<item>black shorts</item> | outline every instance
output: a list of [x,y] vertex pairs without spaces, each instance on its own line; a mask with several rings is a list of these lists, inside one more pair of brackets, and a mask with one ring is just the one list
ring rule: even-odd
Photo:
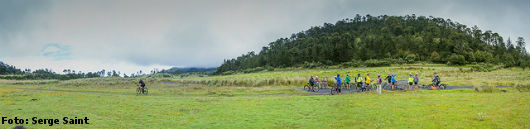
[[412,85],[413,83],[414,82],[409,82],[409,85]]
[[417,83],[419,82],[414,82],[415,85],[419,84]]
[[139,85],[143,88],[146,86],[144,85]]

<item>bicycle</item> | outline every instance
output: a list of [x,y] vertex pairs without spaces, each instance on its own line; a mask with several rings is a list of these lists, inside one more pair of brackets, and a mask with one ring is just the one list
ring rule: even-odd
[[304,90],[306,90],[312,92],[318,92],[320,89],[319,88],[315,88],[315,86],[308,85],[310,84],[308,82],[305,86],[304,84]]
[[344,89],[352,89],[353,84],[350,82],[349,82],[345,84]]
[[334,84],[330,90],[330,94],[332,95],[340,93],[339,92],[339,90],[336,84]]
[[369,83],[371,84],[366,84],[365,82],[366,87],[365,85],[366,89],[366,91],[368,91],[375,90],[376,88],[375,84]]
[[141,90],[140,86],[138,86],[137,91],[137,95],[144,94],[144,95],[148,95],[148,88],[146,87],[143,88],[143,93]]
[[392,90],[392,83],[385,83],[382,85],[382,89],[387,90]]
[[316,82],[318,83],[316,85],[317,89],[321,90],[319,89],[324,89],[324,85],[325,83]]
[[437,89],[444,90],[448,87],[447,86],[446,84],[441,84],[441,83],[437,86],[436,87],[435,82],[433,82],[430,86],[432,90],[432,87],[435,87]]
[[365,92],[370,90],[370,85],[365,84],[367,83],[362,82],[362,83],[359,84],[358,82],[357,87],[357,91],[360,92]]
[[328,88],[328,85],[327,80],[326,82],[322,82],[322,83],[321,87],[324,88]]

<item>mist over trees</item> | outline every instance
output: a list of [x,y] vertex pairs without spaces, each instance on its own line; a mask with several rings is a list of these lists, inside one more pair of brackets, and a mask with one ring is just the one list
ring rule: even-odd
[[232,59],[224,60],[223,64],[217,68],[216,74],[228,73],[253,69],[268,69],[278,67],[294,67],[308,65],[333,65],[364,61],[376,62],[380,61],[412,63],[416,61],[426,61],[436,63],[444,63],[456,65],[479,63],[501,64],[507,67],[517,66],[530,67],[530,57],[525,47],[526,43],[522,37],[518,37],[513,42],[511,38],[506,39],[496,33],[489,30],[485,31],[481,30],[476,26],[470,27],[448,19],[412,15],[400,16],[373,16],[369,15],[361,16],[357,14],[353,19],[345,19],[338,21],[334,24],[326,23],[322,26],[316,26],[304,31],[293,34],[288,38],[281,38],[263,47],[259,53],[253,51]]

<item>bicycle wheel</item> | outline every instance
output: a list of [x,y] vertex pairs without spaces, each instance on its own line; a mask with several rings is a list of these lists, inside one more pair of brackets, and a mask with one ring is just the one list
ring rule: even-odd
[[338,92],[336,89],[336,84],[333,84],[333,86],[331,86],[330,91],[331,95],[337,94]]
[[318,92],[320,89],[316,86],[312,88],[313,90],[313,92]]
[[440,89],[445,90],[447,87],[447,85],[443,84],[441,84],[440,87]]
[[141,91],[139,87],[138,87],[136,91],[138,92],[136,92],[138,96],[140,93],[141,95]]
[[144,90],[144,94],[147,95],[148,93],[148,88],[145,87]]
[[339,92],[335,89],[337,88],[331,88],[330,90],[330,94],[333,95],[338,93]]

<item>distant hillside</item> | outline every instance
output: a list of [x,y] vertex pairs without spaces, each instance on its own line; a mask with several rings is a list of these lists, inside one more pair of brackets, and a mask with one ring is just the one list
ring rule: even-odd
[[458,65],[476,63],[485,63],[502,64],[508,67],[515,66],[530,67],[530,57],[526,51],[524,38],[520,37],[515,40],[505,39],[498,34],[491,31],[483,31],[475,26],[471,28],[448,19],[412,15],[402,16],[390,16],[384,15],[375,17],[370,15],[363,16],[357,15],[352,19],[340,20],[334,24],[326,23],[322,26],[316,26],[301,32],[292,34],[290,38],[281,38],[263,47],[259,53],[251,52],[232,59],[225,60],[223,64],[217,68],[216,74],[250,71],[283,67],[303,66],[307,67],[342,64],[346,66],[357,66],[359,62],[372,65],[399,63],[412,63],[416,61],[425,61],[439,63],[445,63]]
[[197,68],[195,67],[183,68],[174,67],[166,70],[161,70],[161,71],[157,73],[163,73],[176,74],[193,73],[201,73],[205,74],[212,73],[216,71],[216,68]]

